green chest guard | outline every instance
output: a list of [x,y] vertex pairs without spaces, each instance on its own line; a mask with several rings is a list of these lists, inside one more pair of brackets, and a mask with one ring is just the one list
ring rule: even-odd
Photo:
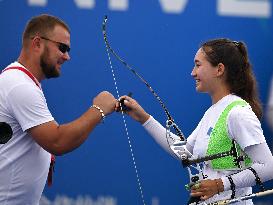
[[[242,100],[238,100],[233,102],[227,106],[221,114],[218,120],[215,125],[215,126],[210,135],[207,152],[206,154],[207,156],[221,153],[231,151],[229,150],[236,149],[236,153],[234,153],[238,156],[228,156],[216,159],[211,160],[211,165],[213,169],[220,170],[235,170],[242,169],[242,168],[250,166],[252,163],[251,159],[246,155],[243,152],[239,145],[233,140],[229,137],[227,123],[227,118],[229,113],[232,109],[233,108],[237,106],[241,106],[243,107],[247,105],[247,102],[246,102]],[[240,158],[241,163],[237,161]]]

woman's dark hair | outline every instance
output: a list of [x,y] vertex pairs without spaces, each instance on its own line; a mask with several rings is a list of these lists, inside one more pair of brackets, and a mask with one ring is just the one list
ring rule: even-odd
[[249,61],[246,45],[242,42],[232,41],[228,39],[215,39],[206,42],[202,44],[201,48],[205,52],[207,61],[208,60],[213,66],[217,66],[221,62],[225,67],[226,77],[226,81],[230,89],[230,92],[236,94],[249,103],[257,117],[261,120],[262,114],[262,107],[258,96],[257,85],[255,77],[253,73],[251,65]]

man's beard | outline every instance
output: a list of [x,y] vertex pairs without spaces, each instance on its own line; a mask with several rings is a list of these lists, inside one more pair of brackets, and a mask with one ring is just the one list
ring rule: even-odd
[[46,47],[45,50],[41,56],[40,59],[40,65],[42,69],[43,73],[47,79],[51,78],[55,78],[60,76],[60,74],[57,69],[56,69],[54,65],[47,63],[49,61],[48,58],[49,54],[48,56],[48,50]]

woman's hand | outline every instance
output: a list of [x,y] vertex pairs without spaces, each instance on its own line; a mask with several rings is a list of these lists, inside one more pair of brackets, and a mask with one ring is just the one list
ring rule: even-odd
[[148,113],[146,113],[144,109],[139,105],[137,101],[132,98],[128,96],[121,96],[117,103],[116,104],[115,110],[117,111],[121,111],[120,101],[123,99],[124,104],[127,108],[124,112],[134,119],[142,124],[148,120],[150,116]]
[[224,191],[224,188],[223,183],[221,179],[216,179],[212,180],[208,179],[209,180],[202,180],[202,181],[197,183],[191,187],[191,196],[195,197],[199,197],[200,196],[202,200],[205,200],[215,195],[215,194],[219,194],[220,192]]

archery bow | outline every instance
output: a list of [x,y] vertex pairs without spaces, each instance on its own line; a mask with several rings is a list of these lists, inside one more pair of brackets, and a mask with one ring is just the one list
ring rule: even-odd
[[[120,107],[122,115],[124,125],[130,149],[131,156],[134,166],[136,176],[137,180],[138,186],[140,193],[143,205],[145,205],[143,190],[138,172],[138,171],[135,158],[134,156],[133,147],[131,144],[131,142],[129,134],[127,127],[127,124],[124,115],[124,106],[122,106],[122,102],[120,100]],[[110,56],[109,49],[111,49],[110,51],[113,53],[113,51],[110,46],[107,40],[106,33],[106,22],[107,18],[105,15],[105,18],[103,22],[103,28],[102,26],[104,40],[105,42],[107,54],[114,82],[115,86],[116,94],[117,92],[117,97],[120,98],[118,87],[114,71],[112,64],[111,58]],[[117,57],[119,56],[113,55]],[[129,93],[128,95],[130,95]]]
[[268,190],[260,192],[247,195],[233,199],[226,200],[222,200],[220,201],[207,204],[208,203],[204,203],[201,205],[224,205],[233,204],[237,202],[241,202],[247,200],[259,197],[261,197],[273,194],[273,189],[269,190]]
[[[117,85],[110,55],[110,52],[129,70],[143,82],[149,89],[159,102],[165,113],[167,117],[166,126],[166,137],[169,147],[171,148],[169,141],[170,138],[174,141],[175,141],[171,136],[170,131],[171,127],[175,130],[176,134],[180,139],[178,144],[180,145],[182,143],[184,146],[186,143],[186,139],[183,134],[179,127],[175,123],[173,118],[169,112],[165,105],[161,99],[145,79],[139,74],[116,53],[111,47],[108,41],[107,37],[106,28],[107,16],[105,16],[102,26],[102,28],[103,36],[106,47],[109,63],[111,68],[116,90],[119,99],[119,93]],[[123,114],[123,120],[127,136],[134,165],[138,183],[139,189],[140,190],[143,203],[145,205],[145,203],[141,184],[136,165],[130,140],[126,123],[125,119]],[[121,106],[122,115],[123,113],[123,107]]]

